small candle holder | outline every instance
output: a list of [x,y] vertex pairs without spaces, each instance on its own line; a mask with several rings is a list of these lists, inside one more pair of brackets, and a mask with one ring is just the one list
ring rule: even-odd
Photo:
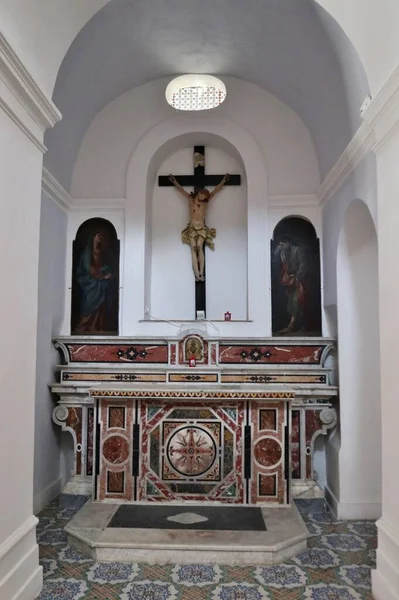
[[196,358],[193,356],[192,355],[189,359],[189,367],[196,367]]
[[231,314],[228,310],[224,315],[224,320],[227,321],[231,321]]

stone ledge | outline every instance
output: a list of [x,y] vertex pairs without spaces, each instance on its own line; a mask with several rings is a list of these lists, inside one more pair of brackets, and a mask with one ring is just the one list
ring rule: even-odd
[[[88,502],[65,528],[68,535],[68,544],[97,561],[142,562],[150,564],[165,564],[172,563],[189,564],[193,562],[200,564],[242,565],[253,565],[276,564],[293,556],[307,547],[308,530],[295,506],[282,508],[263,508],[262,513],[267,528],[265,532],[195,530],[191,529],[183,530],[123,528],[107,528],[107,526],[120,504],[96,503]],[[193,510],[194,506],[190,504],[183,504],[181,510]]]

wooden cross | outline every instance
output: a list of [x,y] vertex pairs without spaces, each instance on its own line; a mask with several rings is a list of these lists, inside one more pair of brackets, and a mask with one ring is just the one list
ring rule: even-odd
[[[216,187],[223,179],[224,175],[209,175],[205,174],[205,146],[195,146],[193,158],[194,160],[194,175],[178,175],[174,177],[181,186],[194,187],[194,192],[207,186],[212,186]],[[197,319],[198,311],[202,311],[206,316],[206,294],[205,281],[195,281],[195,314]],[[225,185],[232,185],[236,186],[241,184],[241,176],[238,174],[231,175]],[[174,184],[170,181],[169,176],[159,176],[158,180],[159,186],[173,186]]]

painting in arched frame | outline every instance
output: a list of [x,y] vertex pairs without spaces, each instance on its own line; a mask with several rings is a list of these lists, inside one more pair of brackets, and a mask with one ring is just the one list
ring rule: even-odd
[[86,221],[79,227],[73,245],[72,284],[71,329],[71,335],[118,335],[119,307],[119,242],[114,226],[108,220],[100,218],[93,218]]
[[322,335],[321,314],[320,250],[319,242],[313,225],[304,218],[296,217],[287,217],[280,221],[274,229],[271,245],[271,276],[272,298],[272,335],[277,336],[318,336]]

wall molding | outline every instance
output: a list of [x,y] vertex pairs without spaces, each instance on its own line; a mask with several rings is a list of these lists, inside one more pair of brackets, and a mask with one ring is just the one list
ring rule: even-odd
[[319,203],[318,194],[296,194],[294,195],[272,195],[268,196],[268,207],[272,209],[283,209],[285,208],[296,207],[317,206]]
[[47,169],[43,167],[42,174],[42,189],[45,194],[60,208],[66,212],[70,211],[72,207],[73,201],[72,197],[70,195],[57,180]]
[[377,568],[372,573],[372,588],[374,596],[378,600],[399,600],[399,590],[397,584],[399,580],[399,537],[395,531],[395,527],[387,521],[385,517],[383,517],[377,521],[378,535],[377,562]]
[[319,202],[323,206],[330,200],[357,166],[370,151],[377,152],[399,125],[399,64],[390,77],[375,97],[365,109],[363,115],[363,122],[351,140],[321,184],[318,193]]
[[82,199],[74,198],[72,202],[71,211],[74,212],[84,212],[97,210],[98,211],[125,211],[126,199],[124,198],[98,198],[100,199],[92,198]]
[[38,563],[38,548],[35,529],[38,522],[38,519],[32,515],[0,545],[0,597],[15,600],[26,600],[37,597],[41,590],[42,586],[42,568]]
[[44,132],[47,128],[52,127],[63,117],[55,104],[47,96],[41,89],[24,65],[10,44],[0,31],[0,76],[29,114]]
[[103,212],[124,211],[126,202],[125,198],[102,198],[98,199],[87,198],[85,199],[73,198],[50,172],[45,168],[42,169],[42,190],[57,206],[67,213],[80,212],[91,212],[98,211]]
[[33,511],[36,516],[39,513],[60,493],[62,489],[62,481],[61,476],[55,480],[43,490],[34,495],[33,502]]

